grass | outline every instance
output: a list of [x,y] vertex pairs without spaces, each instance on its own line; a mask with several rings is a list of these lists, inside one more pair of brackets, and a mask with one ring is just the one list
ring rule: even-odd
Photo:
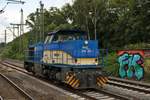
[[7,58],[14,59],[23,60],[24,58],[24,50],[26,50],[28,46],[28,34],[25,34],[20,37],[24,39],[20,42],[20,38],[17,38],[13,41],[9,43],[3,48],[1,48],[0,57],[1,58]]
[[119,65],[117,61],[117,56],[116,52],[111,52],[111,54],[110,52],[108,56],[104,58],[105,60],[105,65],[104,70],[108,72],[108,74],[109,72],[111,76],[118,76],[118,73]]

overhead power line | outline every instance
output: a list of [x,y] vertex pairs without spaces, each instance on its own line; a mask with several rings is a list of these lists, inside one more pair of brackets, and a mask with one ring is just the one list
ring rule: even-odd
[[4,9],[7,7],[8,3],[0,10],[0,14],[3,13],[4,13]]
[[9,3],[10,4],[24,4],[25,2],[26,1],[18,0],[6,0],[7,2],[7,3],[0,11],[0,15],[2,12],[3,14],[5,10]]
[[25,2],[26,1],[18,0],[7,0],[8,2],[7,3],[17,4],[21,3],[19,4],[24,4]]

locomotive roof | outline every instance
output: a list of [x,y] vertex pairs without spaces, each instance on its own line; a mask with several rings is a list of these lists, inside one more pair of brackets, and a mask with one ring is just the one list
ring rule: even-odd
[[85,31],[77,30],[59,30],[57,31],[56,31],[48,33],[48,35],[57,34],[71,34],[75,33],[86,34],[86,32]]

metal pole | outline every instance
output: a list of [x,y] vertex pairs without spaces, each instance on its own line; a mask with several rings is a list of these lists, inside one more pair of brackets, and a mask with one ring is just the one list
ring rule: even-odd
[[7,34],[6,36],[7,32],[5,29],[5,44],[6,46],[7,38]]
[[15,38],[15,29],[13,24],[13,41]]
[[94,6],[95,4],[94,11],[94,29],[95,37],[95,41],[97,38],[97,17],[96,19],[97,15],[97,8],[96,1],[94,0]]
[[39,21],[39,26],[40,38],[40,42],[42,38],[42,30],[41,26],[42,24],[41,15],[41,11],[42,7],[41,4],[42,2],[40,0],[40,8]]
[[17,25],[17,29],[18,37],[20,36],[19,33],[20,33],[19,29],[19,25]]
[[41,35],[41,41],[45,40],[44,39],[44,8],[43,10],[44,6],[45,5],[41,2],[43,1],[40,1],[40,25],[41,29],[40,27]]
[[[19,50],[19,52],[22,51],[22,47],[23,47],[23,35],[22,34],[24,33],[24,22],[23,22],[23,9],[21,9],[21,19],[20,19],[20,45],[19,48],[21,48]],[[22,36],[21,36],[22,35]]]
[[44,42],[44,35],[45,37],[44,32],[44,3],[42,6],[42,29],[43,39],[42,39]]
[[42,10],[42,25],[43,29],[42,27],[43,31],[43,42],[44,40],[45,35],[44,32],[44,5],[43,3]]
[[24,32],[24,20],[23,9],[21,9],[21,24],[20,22],[22,29],[22,35]]
[[39,25],[39,9],[37,8],[36,12],[36,16],[35,29],[35,34],[36,32],[35,36],[36,40],[35,39],[36,44],[38,42],[38,38],[40,38],[41,37],[39,33],[40,28]]

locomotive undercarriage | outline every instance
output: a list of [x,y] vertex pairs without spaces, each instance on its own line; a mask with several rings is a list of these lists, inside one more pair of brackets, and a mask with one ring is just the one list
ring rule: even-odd
[[104,71],[103,73],[102,69],[98,68],[83,68],[67,67],[59,67],[57,66],[56,68],[55,64],[50,65],[38,64],[30,62],[25,62],[25,69],[31,72],[36,75],[41,76],[48,77],[49,79],[63,82],[69,85],[74,88],[78,89],[87,88],[92,88],[103,87],[108,81],[107,76],[106,78]]

